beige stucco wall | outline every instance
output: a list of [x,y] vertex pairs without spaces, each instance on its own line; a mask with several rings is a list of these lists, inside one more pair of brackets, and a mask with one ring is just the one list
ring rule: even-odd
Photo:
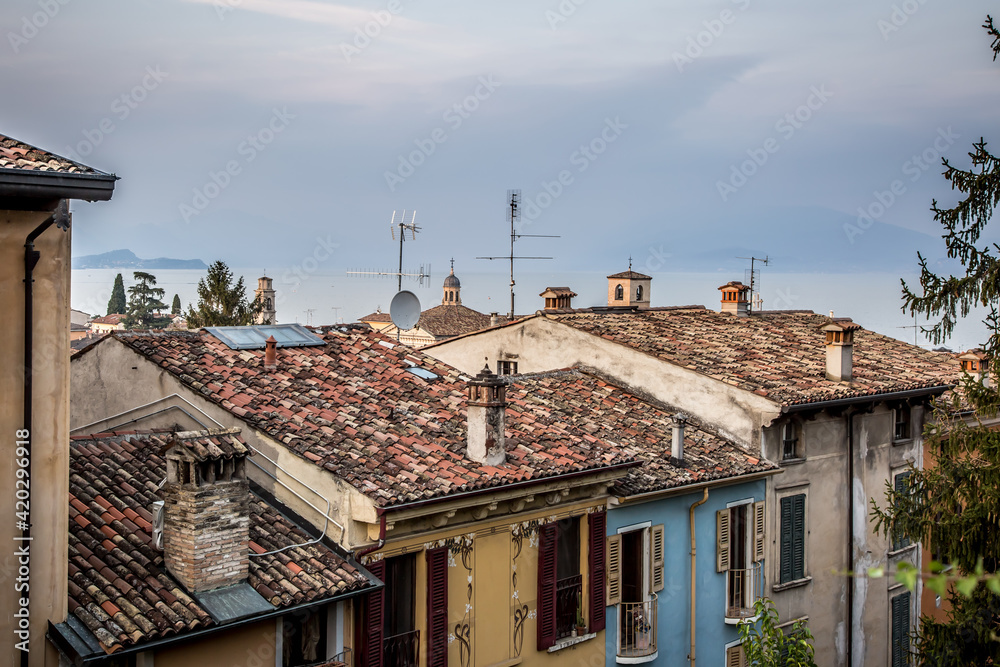
[[276,621],[269,620],[210,635],[199,641],[186,645],[182,645],[154,652],[153,663],[156,667],[193,667],[201,665],[215,667],[272,667],[275,663]]
[[765,398],[725,384],[684,368],[665,362],[633,349],[581,331],[541,315],[516,324],[448,341],[425,349],[426,353],[471,374],[478,373],[487,357],[492,368],[497,360],[517,360],[520,373],[541,372],[577,366],[592,368],[615,379],[616,383],[640,395],[648,396],[695,416],[704,424],[754,452],[759,450],[761,427],[770,423],[779,413],[778,406]]
[[[56,652],[47,646],[45,634],[48,621],[65,621],[67,602],[68,461],[65,444],[68,436],[69,399],[70,233],[52,226],[39,237],[34,246],[42,254],[34,273],[34,339],[31,504],[32,542],[30,548],[31,665],[55,664]],[[13,613],[20,593],[15,593],[15,580],[19,577],[15,538],[21,534],[15,523],[15,439],[23,420],[24,245],[26,236],[48,217],[49,213],[0,211],[0,300],[4,362],[0,364],[0,438],[4,454],[0,463],[0,487],[5,488],[0,524],[0,664],[17,664],[21,655],[15,648]]]

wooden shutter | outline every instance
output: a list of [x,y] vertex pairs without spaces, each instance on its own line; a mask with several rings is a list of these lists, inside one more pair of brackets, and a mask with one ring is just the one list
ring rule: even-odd
[[537,647],[539,651],[545,651],[556,642],[556,593],[558,528],[556,522],[539,526],[538,592],[537,631]]
[[793,580],[805,578],[804,563],[805,535],[805,494],[799,494],[792,497],[792,544],[791,559]]
[[891,605],[892,623],[891,667],[905,667],[909,662],[910,602],[910,593],[906,592],[900,595],[893,597]]
[[606,601],[607,605],[618,605],[621,601],[621,535],[614,535],[607,538],[607,559],[608,563],[606,572],[607,584],[607,597]]
[[[896,475],[894,479],[894,489],[899,495],[907,492],[909,484],[909,477],[911,473],[908,471]],[[902,531],[893,530],[893,550],[898,550],[910,545],[909,537],[905,535]]]
[[[367,643],[363,663],[364,667],[382,667],[383,640],[384,630],[384,587],[367,595],[364,605],[364,637]],[[378,560],[365,566],[368,571],[376,577],[384,582],[386,569],[384,560]]]
[[780,563],[779,580],[781,584],[794,580],[793,571],[793,496],[781,498],[780,503],[780,534],[779,557]]
[[726,649],[726,667],[745,667],[744,653],[742,645],[736,645]]
[[606,527],[606,512],[594,512],[589,515],[589,588],[590,598],[589,610],[590,632],[599,632],[605,628],[605,605],[606,541],[605,537]]
[[443,547],[426,551],[427,565],[428,606],[427,621],[427,667],[447,667],[448,647],[448,550]]
[[650,579],[652,592],[656,592],[664,589],[664,526],[661,524],[652,527],[650,532],[651,542],[651,566]]
[[730,566],[730,509],[726,509],[717,511],[717,572],[725,572],[729,570]]
[[754,563],[763,561],[765,556],[765,526],[766,518],[764,500],[753,504],[754,530],[754,550],[753,559]]

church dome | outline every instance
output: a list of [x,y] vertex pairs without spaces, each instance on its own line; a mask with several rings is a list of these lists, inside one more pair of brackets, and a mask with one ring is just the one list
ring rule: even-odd
[[458,278],[454,275],[453,268],[452,271],[444,280],[443,287],[448,288],[460,288],[461,284]]

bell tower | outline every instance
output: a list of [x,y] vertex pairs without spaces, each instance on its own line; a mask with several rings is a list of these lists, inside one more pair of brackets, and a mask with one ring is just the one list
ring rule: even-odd
[[452,257],[451,264],[451,272],[445,279],[443,285],[443,292],[442,305],[461,305],[460,290],[461,292],[461,283],[454,273],[454,260]]
[[256,324],[276,324],[275,292],[272,286],[272,278],[265,276],[258,278],[258,287],[255,291],[255,297],[259,299],[263,305],[261,313],[256,317]]

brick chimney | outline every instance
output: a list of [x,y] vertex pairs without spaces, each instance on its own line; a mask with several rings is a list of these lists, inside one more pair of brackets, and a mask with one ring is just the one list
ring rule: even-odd
[[505,462],[505,430],[506,384],[497,376],[492,373],[487,365],[479,374],[468,382],[468,438],[467,455],[470,460],[490,466],[499,466]]
[[749,287],[738,281],[730,281],[730,282],[718,288],[722,294],[720,312],[725,313],[730,313],[740,317],[746,317],[748,314],[748,309]]
[[276,357],[276,340],[272,334],[265,342],[264,370],[273,370],[277,368]]
[[579,296],[568,287],[547,287],[546,290],[539,295],[544,298],[545,302],[544,310],[549,311],[553,310],[570,309],[572,308],[571,302],[573,297]]
[[238,438],[239,429],[175,433],[166,450],[167,479],[162,488],[164,505],[163,546],[165,564],[173,576],[191,593],[203,592],[240,583],[247,578],[249,559],[249,487],[245,472],[245,460],[250,451]]
[[853,333],[863,327],[855,323],[849,318],[832,318],[818,328],[826,334],[826,379],[837,382],[850,382],[852,378],[853,356]]

